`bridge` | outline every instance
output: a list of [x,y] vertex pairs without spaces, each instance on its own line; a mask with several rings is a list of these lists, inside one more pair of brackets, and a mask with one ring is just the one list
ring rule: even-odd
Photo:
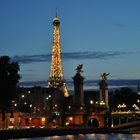
[[114,126],[113,129],[118,130],[125,130],[123,129],[127,130],[132,131],[130,130],[137,131],[135,130],[140,130],[140,120],[136,120],[138,121],[129,122],[118,125]]
[[124,112],[121,111],[117,112],[119,111],[113,112],[111,112],[110,116],[108,118],[109,125],[112,127],[121,126],[123,124],[128,124],[128,125],[132,123],[130,122],[136,122],[140,120],[140,111],[132,111],[128,110],[130,111],[122,111]]
[[87,126],[94,127],[100,127],[98,128],[105,127],[117,129],[126,128],[132,128],[138,126],[140,126],[140,111],[118,111],[109,113],[108,112],[96,113],[93,112],[84,116],[84,121]]

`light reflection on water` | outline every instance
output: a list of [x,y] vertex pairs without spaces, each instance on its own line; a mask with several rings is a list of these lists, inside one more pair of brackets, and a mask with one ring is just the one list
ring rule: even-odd
[[[31,138],[17,139],[20,140],[140,140],[140,134],[89,134],[83,135],[85,134],[80,134],[78,135],[74,135],[58,136],[47,137],[37,138]],[[16,140],[15,138],[14,140]]]

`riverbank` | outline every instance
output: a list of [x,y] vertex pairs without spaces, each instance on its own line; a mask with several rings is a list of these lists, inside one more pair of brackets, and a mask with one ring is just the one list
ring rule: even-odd
[[101,134],[108,133],[121,133],[126,134],[135,133],[139,133],[140,131],[121,130],[117,130],[104,128],[97,129],[89,128],[57,128],[53,129],[41,128],[33,128],[31,129],[23,129],[7,130],[0,130],[0,139],[9,139],[24,138],[28,138],[43,137],[54,136],[59,135],[57,136],[64,135],[71,135],[84,134],[101,133]]

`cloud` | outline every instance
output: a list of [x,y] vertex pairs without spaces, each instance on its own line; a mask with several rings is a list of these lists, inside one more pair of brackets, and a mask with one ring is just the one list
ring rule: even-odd
[[[84,52],[66,52],[62,53],[62,59],[65,60],[75,60],[90,59],[104,59],[102,60],[112,58],[117,56],[130,54],[130,52],[121,52],[117,51],[111,52],[99,52],[97,51],[93,52],[88,51]],[[47,62],[51,61],[51,54],[41,54],[39,55],[34,55],[26,56],[28,55],[16,56],[12,57],[12,60],[15,61],[20,62],[18,63],[24,64],[36,62]]]
[[126,27],[126,24],[122,23],[118,21],[114,21],[113,23],[112,21],[112,25],[116,27],[121,28]]
[[39,55],[32,55],[28,56],[26,55],[19,56],[15,56],[11,59],[14,61],[18,61],[17,62],[25,64],[28,63],[39,62],[50,61],[51,59],[51,54],[43,54]]
[[105,59],[112,58],[113,57],[128,54],[125,52],[121,52],[117,51],[111,52],[95,52],[97,51],[93,52],[87,52],[89,51],[85,52],[73,52],[61,54],[63,55],[61,56],[65,59]]

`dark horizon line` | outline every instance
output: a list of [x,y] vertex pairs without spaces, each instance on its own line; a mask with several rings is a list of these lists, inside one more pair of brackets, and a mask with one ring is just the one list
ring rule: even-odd
[[[134,90],[134,91],[138,91],[138,85],[140,84],[140,80],[138,79],[109,79],[108,82],[108,86],[109,90],[120,89],[118,88],[124,87],[128,87]],[[19,82],[19,84],[18,85],[22,87],[47,87],[48,81],[46,80],[42,81],[44,80],[40,81],[29,81]],[[84,90],[98,90],[99,88],[99,81],[101,80],[86,80],[84,83]],[[71,90],[73,90],[74,84],[73,86],[73,81],[71,80],[67,81],[69,80],[66,80],[66,84],[68,89]]]
[[[135,79],[130,78],[126,79],[128,78],[121,78],[123,79],[119,78],[115,78],[117,79],[109,79],[106,81],[139,81],[140,83],[140,78],[133,78]],[[46,82],[49,80],[34,80],[30,81],[26,80],[27,81],[21,81],[18,83],[31,82]],[[92,80],[93,79],[86,79],[83,81],[100,81],[100,79],[96,79]],[[65,79],[66,83],[68,81],[72,81],[72,79]]]

